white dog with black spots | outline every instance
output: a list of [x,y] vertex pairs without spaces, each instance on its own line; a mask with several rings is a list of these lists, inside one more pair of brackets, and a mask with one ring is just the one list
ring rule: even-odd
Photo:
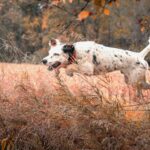
[[52,39],[49,43],[50,46],[49,55],[42,60],[43,64],[48,65],[48,69],[51,70],[55,70],[57,73],[61,67],[67,68],[66,71],[68,75],[72,76],[74,72],[76,72],[91,76],[92,75],[98,75],[104,73],[111,72],[116,70],[120,70],[121,73],[124,74],[125,80],[126,83],[138,87],[138,89],[150,89],[150,84],[146,82],[146,72],[149,68],[148,64],[146,60],[144,60],[145,56],[150,52],[150,39],[149,41],[149,45],[140,52],[132,52],[132,51],[115,48],[109,47],[99,44],[96,43],[92,41],[83,41],[72,44],[61,43],[58,39]]

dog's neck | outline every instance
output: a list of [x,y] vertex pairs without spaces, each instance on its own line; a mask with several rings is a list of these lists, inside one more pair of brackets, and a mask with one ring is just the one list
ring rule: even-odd
[[69,64],[71,64],[76,63],[77,65],[77,53],[75,49],[74,52],[69,54],[69,56],[68,60]]

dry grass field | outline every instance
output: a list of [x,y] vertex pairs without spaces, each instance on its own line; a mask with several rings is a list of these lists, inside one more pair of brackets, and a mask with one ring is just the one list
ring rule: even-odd
[[1,149],[4,150],[61,150],[150,150],[150,104],[149,106],[150,92],[148,91],[143,92],[143,98],[133,98],[134,89],[129,88],[124,82],[123,76],[118,72],[111,73],[104,76],[90,77],[86,77],[82,75],[76,74],[72,77],[65,76],[65,71],[63,68],[57,77],[54,72],[49,72],[46,67],[41,65],[15,64],[0,63],[0,135]]

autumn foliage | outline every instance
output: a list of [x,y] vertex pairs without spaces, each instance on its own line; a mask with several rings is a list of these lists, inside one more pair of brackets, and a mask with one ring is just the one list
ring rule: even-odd
[[[149,91],[143,91],[143,95],[139,98],[135,96],[136,90],[125,84],[123,76],[119,72],[115,72],[101,76],[97,76],[87,77],[80,74],[76,74],[72,77],[66,76],[64,68],[57,77],[55,72],[49,72],[46,66],[40,65],[31,65],[31,63],[37,64],[41,63],[41,59],[48,54],[49,45],[48,44],[50,38],[58,38],[64,42],[72,43],[77,41],[90,40],[98,42],[108,46],[140,51],[147,45],[147,41],[150,34],[149,0],[53,0],[0,0],[0,62],[27,63],[25,64],[18,64],[0,63],[0,150],[150,150],[150,122],[149,124],[150,114]],[[147,75],[147,80],[150,79],[149,71]]]
[[[14,62],[24,62],[37,63],[47,54],[48,46],[48,42],[50,37],[63,39],[64,42],[73,42],[81,40],[93,40],[103,44],[108,45],[115,47],[120,47],[126,49],[137,50],[141,50],[146,44],[149,34],[150,29],[149,24],[150,24],[149,19],[150,20],[148,13],[149,0],[132,0],[134,1],[126,0],[127,1],[121,0],[48,0],[44,1],[24,0],[2,0],[0,3],[0,15],[1,13],[0,22],[1,29],[0,46],[0,52],[1,50],[0,59],[1,61]],[[14,55],[10,55],[11,52]]]

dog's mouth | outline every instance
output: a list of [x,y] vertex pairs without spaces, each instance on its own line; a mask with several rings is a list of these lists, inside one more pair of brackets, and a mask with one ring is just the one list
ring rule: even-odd
[[48,67],[48,70],[52,71],[53,69],[57,69],[61,64],[62,63],[58,61]]

